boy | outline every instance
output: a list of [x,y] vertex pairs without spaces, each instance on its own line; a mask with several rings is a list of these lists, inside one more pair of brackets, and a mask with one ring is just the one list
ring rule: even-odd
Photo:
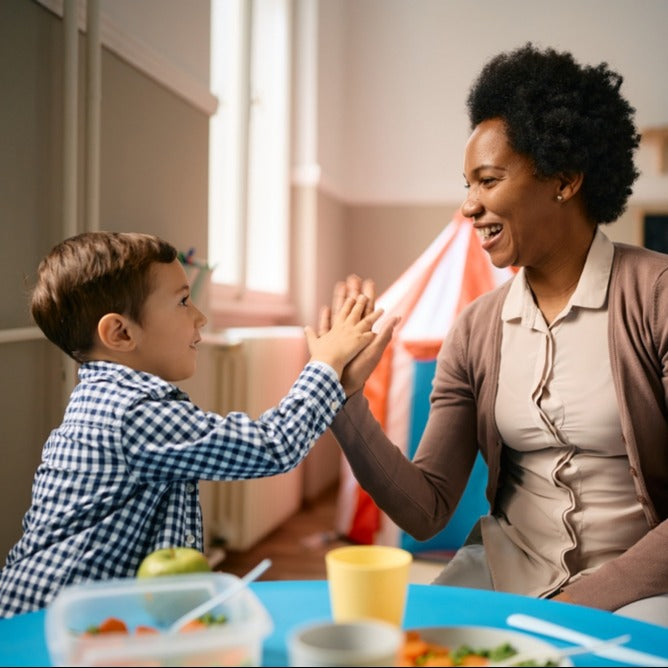
[[23,536],[8,554],[5,568],[0,572],[0,616],[9,616],[45,607],[64,585],[85,580],[133,576],[142,558],[158,548],[184,544],[203,549],[197,480],[227,480],[269,476],[293,469],[307,454],[311,445],[327,428],[346,397],[340,382],[344,366],[375,338],[375,346],[387,344],[393,324],[377,338],[370,329],[382,312],[365,313],[367,298],[348,299],[329,332],[317,336],[310,327],[304,328],[311,358],[285,398],[255,421],[240,412],[223,416],[200,410],[173,384],[194,374],[201,328],[208,320],[191,302],[188,282],[175,248],[157,237],[143,234],[95,232],[81,234],[59,243],[41,263],[31,302],[32,316],[47,337],[80,364],[79,382],[72,393],[62,424],[49,435],[34,481],[31,506],[23,520]]

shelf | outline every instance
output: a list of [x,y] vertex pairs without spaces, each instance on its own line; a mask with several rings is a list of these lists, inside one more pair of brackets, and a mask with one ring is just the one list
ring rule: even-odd
[[668,172],[668,125],[651,127],[644,129],[641,133],[642,141],[654,145],[658,156],[657,166],[659,173],[664,173]]

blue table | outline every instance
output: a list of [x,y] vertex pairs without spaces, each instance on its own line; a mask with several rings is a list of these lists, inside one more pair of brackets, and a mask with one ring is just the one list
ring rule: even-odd
[[[668,629],[585,607],[515,595],[460,588],[412,584],[409,589],[404,628],[457,625],[479,625],[509,628],[505,621],[509,614],[521,612],[572,628],[587,634],[605,639],[629,633],[632,637],[626,647],[668,658]],[[310,621],[331,619],[327,581],[260,581],[250,586],[267,609],[274,622],[274,630],[264,643],[263,662],[265,666],[287,666],[286,638],[297,625]],[[50,666],[44,636],[44,610],[0,621],[0,664],[6,666]],[[630,665],[590,655],[571,657],[576,666],[616,666]],[[554,639],[554,645],[563,646],[568,644]]]

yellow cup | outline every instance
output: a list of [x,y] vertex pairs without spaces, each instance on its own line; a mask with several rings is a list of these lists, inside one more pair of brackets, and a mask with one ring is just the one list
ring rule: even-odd
[[325,557],[332,615],[336,622],[345,622],[368,618],[382,619],[396,626],[401,626],[404,614],[412,556],[410,552],[396,547],[376,545],[355,545],[336,548],[326,553]]

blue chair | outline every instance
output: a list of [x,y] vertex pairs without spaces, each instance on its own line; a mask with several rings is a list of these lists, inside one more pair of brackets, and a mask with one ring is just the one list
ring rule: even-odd
[[[400,546],[409,551],[416,554],[429,552],[431,556],[438,557],[438,553],[446,553],[442,556],[448,557],[462,545],[479,516],[489,513],[489,505],[485,495],[488,473],[486,463],[478,453],[468,484],[453,516],[447,526],[433,538],[425,541],[418,541],[404,532],[400,532]],[[429,411],[429,399],[437,360],[415,361],[414,385],[412,395],[411,419],[407,456],[413,457],[425,426]]]

